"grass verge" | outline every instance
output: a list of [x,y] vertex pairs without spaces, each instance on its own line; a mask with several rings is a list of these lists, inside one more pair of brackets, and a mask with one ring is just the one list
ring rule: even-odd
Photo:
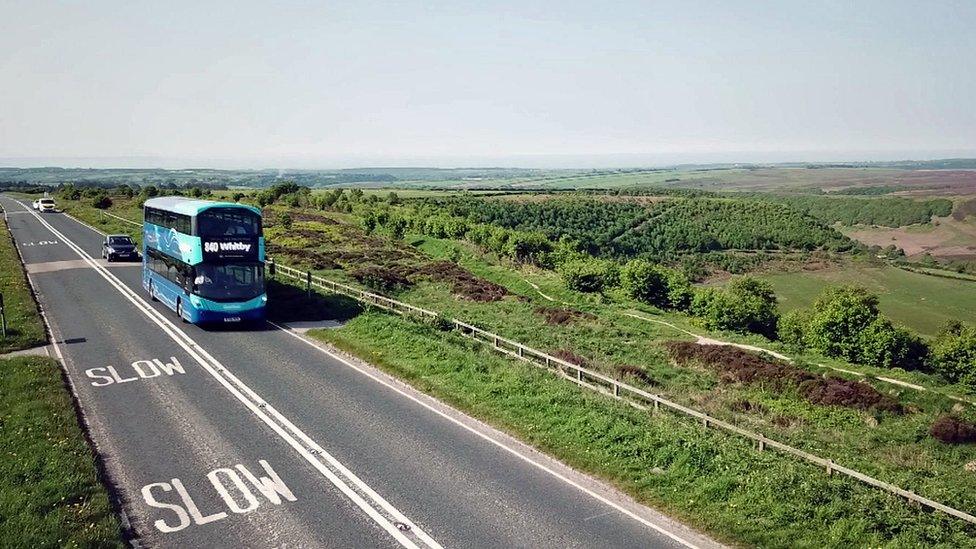
[[0,291],[3,295],[7,326],[7,337],[0,336],[0,354],[41,345],[46,342],[46,333],[21,264],[20,259],[6,223],[0,220]]
[[55,361],[41,357],[20,357],[0,360],[0,444],[3,454],[0,464],[0,547],[122,547],[119,537],[120,528],[106,492],[98,477],[92,453],[77,422],[70,398],[65,390],[59,367]]
[[338,329],[312,331],[311,335],[359,357],[411,383],[415,387],[501,429],[583,471],[598,476],[645,503],[653,505],[721,539],[763,546],[962,546],[971,544],[973,532],[959,521],[937,513],[929,513],[907,506],[902,500],[843,478],[825,476],[821,470],[769,452],[756,453],[748,443],[706,430],[666,413],[651,416],[599,395],[587,393],[545,371],[492,355],[482,346],[400,318],[368,311]]

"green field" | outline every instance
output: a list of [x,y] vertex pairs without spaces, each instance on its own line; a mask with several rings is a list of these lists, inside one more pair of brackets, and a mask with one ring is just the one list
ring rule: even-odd
[[819,293],[829,284],[858,284],[866,287],[880,296],[880,309],[896,322],[909,327],[925,335],[934,336],[945,321],[955,319],[972,323],[976,322],[976,282],[938,277],[907,271],[891,266],[862,266],[853,265],[823,270],[763,275],[773,284],[783,311],[811,305]]

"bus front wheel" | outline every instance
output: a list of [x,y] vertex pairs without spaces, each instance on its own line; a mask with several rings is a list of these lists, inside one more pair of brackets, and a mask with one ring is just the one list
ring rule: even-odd
[[183,307],[182,300],[178,300],[177,303],[177,311],[176,311],[178,316],[183,323],[187,322],[183,315]]
[[150,279],[149,286],[149,292],[151,299],[152,302],[158,301],[155,295],[154,290],[153,282]]

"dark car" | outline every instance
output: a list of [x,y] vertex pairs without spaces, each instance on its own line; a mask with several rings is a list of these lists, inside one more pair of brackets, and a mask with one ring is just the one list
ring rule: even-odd
[[118,259],[127,260],[139,260],[140,256],[135,243],[128,235],[107,235],[102,246],[102,257],[111,262]]

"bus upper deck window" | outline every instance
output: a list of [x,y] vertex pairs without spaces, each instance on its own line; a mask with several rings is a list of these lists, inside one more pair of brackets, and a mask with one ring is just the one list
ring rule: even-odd
[[212,208],[199,214],[197,218],[199,236],[259,236],[261,232],[260,217],[252,212],[241,209],[228,209]]

